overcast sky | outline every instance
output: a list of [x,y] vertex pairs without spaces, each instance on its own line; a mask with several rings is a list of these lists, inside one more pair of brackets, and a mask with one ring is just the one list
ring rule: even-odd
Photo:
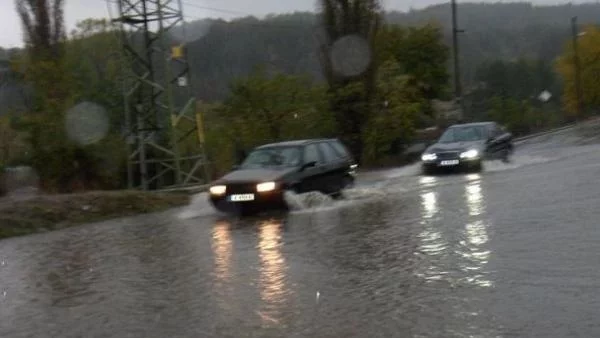
[[[271,13],[280,13],[298,11],[314,11],[316,0],[183,0],[186,19],[189,20],[209,17],[230,19],[237,16],[252,15],[260,16]],[[0,46],[7,47],[20,46],[22,38],[21,28],[14,4],[16,0],[0,0]],[[87,18],[95,18],[108,17],[108,10],[105,0],[66,0],[65,17],[68,28],[72,28],[75,22]],[[406,10],[413,8],[421,8],[432,4],[448,2],[443,0],[382,0],[387,9]],[[556,4],[587,2],[584,0],[576,1],[560,0],[534,0],[533,3]],[[472,2],[486,1],[491,2],[514,2],[507,0],[472,0]],[[469,2],[459,0],[459,2]]]

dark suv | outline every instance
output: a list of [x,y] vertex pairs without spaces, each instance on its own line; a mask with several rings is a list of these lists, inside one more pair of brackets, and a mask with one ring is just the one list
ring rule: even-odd
[[353,185],[357,166],[352,156],[344,145],[338,139],[312,139],[268,144],[255,148],[245,159],[241,165],[235,167],[233,171],[212,183],[209,189],[210,200],[214,207],[222,212],[245,213],[274,208],[288,209],[284,197],[284,192],[288,190],[298,193],[317,191],[336,197],[340,196],[343,189]]

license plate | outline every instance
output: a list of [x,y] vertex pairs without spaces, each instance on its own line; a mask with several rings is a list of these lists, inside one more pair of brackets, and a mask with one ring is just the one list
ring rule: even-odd
[[235,194],[237,195],[233,195],[229,196],[229,200],[232,202],[238,202],[253,201],[255,198],[254,194]]
[[448,160],[444,161],[441,161],[440,164],[442,166],[454,166],[459,164],[459,161],[457,160]]

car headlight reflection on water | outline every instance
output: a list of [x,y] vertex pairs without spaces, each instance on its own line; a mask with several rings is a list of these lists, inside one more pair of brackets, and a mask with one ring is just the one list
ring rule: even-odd
[[216,185],[209,188],[210,194],[215,195],[224,195],[226,192],[226,186],[224,185]]
[[437,159],[437,155],[434,153],[426,153],[428,154],[423,154],[421,158],[423,162],[424,161],[435,161]]
[[476,149],[472,149],[461,153],[460,156],[460,158],[465,159],[474,159],[478,157],[479,157],[479,153]]
[[276,183],[274,182],[264,182],[256,185],[256,188],[257,192],[267,192],[272,191],[276,189]]

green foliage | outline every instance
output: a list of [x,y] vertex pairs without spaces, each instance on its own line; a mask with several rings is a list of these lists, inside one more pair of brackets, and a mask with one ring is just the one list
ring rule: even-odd
[[[469,118],[474,119],[492,119],[506,124],[513,133],[521,134],[555,126],[564,121],[557,98],[561,87],[549,61],[521,59],[512,62],[497,60],[486,62],[479,67],[477,71],[478,88],[470,93],[467,98]],[[540,101],[539,96],[545,90],[554,95],[546,102]]]
[[[121,172],[126,156],[123,152],[124,145],[119,136],[113,135],[94,145],[83,146],[68,138],[65,128],[66,111],[80,101],[90,101],[109,108],[113,124],[118,125],[117,115],[120,102],[118,75],[118,65],[115,60],[116,41],[115,32],[105,21],[86,20],[78,25],[78,30],[73,33],[73,39],[67,41],[54,37],[45,42],[38,37],[34,38],[31,34],[46,35],[37,28],[28,33],[28,51],[19,62],[23,80],[32,85],[35,100],[28,112],[20,117],[18,123],[22,131],[26,133],[31,150],[27,161],[39,174],[42,188],[49,191],[66,192],[90,189],[107,189],[121,186]],[[60,32],[61,18],[56,16],[51,26],[55,32]],[[48,50],[43,58],[33,53],[41,49]],[[41,24],[36,22],[32,27]],[[58,13],[61,9],[54,9]]]
[[205,124],[210,127],[206,132],[207,148],[216,173],[222,173],[230,168],[239,150],[248,150],[260,144],[285,140],[329,136],[333,135],[335,126],[332,115],[328,113],[326,92],[323,86],[315,85],[309,77],[279,74],[270,75],[260,68],[249,76],[238,80],[232,84],[231,96],[221,105],[210,107],[205,114]]
[[28,150],[24,135],[22,133],[15,129],[10,116],[0,117],[0,173],[3,167],[16,164],[17,161],[23,159]]
[[442,27],[430,23],[420,27],[411,27],[405,28],[398,25],[388,25],[384,26],[377,36],[377,50],[379,62],[394,60],[401,66],[400,72],[410,76],[410,80],[415,84],[426,98],[430,100],[442,97],[447,94],[449,77],[447,67],[447,62],[449,58],[449,48],[444,44]]
[[535,105],[529,100],[520,100],[515,98],[511,98],[496,96],[491,99],[492,108],[488,111],[488,118],[499,122],[503,124],[516,135],[521,135],[548,128],[555,127],[565,121],[560,110]]
[[477,80],[483,85],[482,92],[492,96],[498,95],[506,97],[511,97],[521,99],[536,98],[542,91],[546,90],[557,93],[559,84],[553,71],[550,63],[539,59],[535,60],[520,59],[514,62],[498,60],[483,63],[477,70]]
[[[224,113],[238,130],[237,136],[241,140],[242,144],[251,146],[261,142],[270,142],[292,137],[316,135],[323,132],[323,121],[318,115],[323,107],[324,93],[322,89],[314,86],[311,80],[305,77],[279,74],[269,76],[264,70],[259,70],[247,78],[236,81],[232,86],[232,94],[225,102],[225,109]],[[307,130],[299,133],[295,126],[302,125]]]
[[379,0],[321,0],[321,22],[326,36],[320,47],[323,74],[328,83],[329,91],[329,106],[335,117],[340,137],[349,147],[360,163],[363,154],[364,144],[361,128],[368,123],[376,89],[376,81],[378,64],[372,57],[368,62],[366,69],[359,74],[343,74],[336,70],[334,65],[337,60],[333,60],[334,45],[343,38],[350,37],[361,39],[365,42],[371,55],[375,52],[376,38],[380,28],[382,9]]
[[121,89],[121,79],[122,67],[120,53],[120,39],[119,32],[115,26],[106,20],[87,19],[77,24],[76,29],[71,34],[71,39],[67,41],[65,52],[65,68],[68,70],[66,74],[73,85],[73,90],[71,94],[75,102],[87,101],[96,103],[108,110],[111,121],[115,129],[119,126],[123,116],[123,97]]
[[[582,103],[584,110],[584,114],[588,111],[593,110],[597,110],[600,105],[600,72],[600,29],[596,26],[586,26],[580,30],[586,33],[578,38],[578,51],[580,62],[580,68]],[[563,53],[558,59],[556,63],[556,68],[564,84],[563,99],[564,108],[569,112],[571,116],[576,116],[578,108],[577,105],[576,84],[574,51],[572,41],[565,46]]]
[[417,87],[411,84],[411,76],[401,73],[399,64],[393,61],[389,61],[382,65],[377,84],[377,99],[367,126],[362,130],[365,143],[364,159],[366,163],[373,164],[386,155],[397,153],[401,150],[393,147],[408,143],[414,135],[417,117],[422,113],[426,100]]

